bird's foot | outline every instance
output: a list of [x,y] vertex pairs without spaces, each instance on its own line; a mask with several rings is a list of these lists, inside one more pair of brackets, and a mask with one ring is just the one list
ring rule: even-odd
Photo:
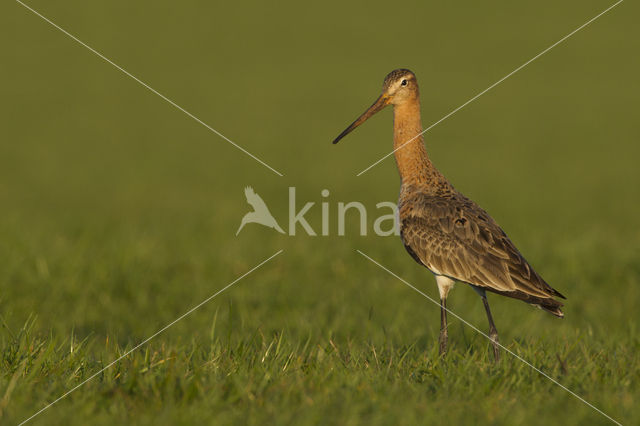
[[441,331],[439,339],[439,353],[440,357],[445,355],[447,351],[448,341],[448,335],[446,331],[443,332]]
[[498,337],[497,333],[493,334],[490,334],[491,344],[492,344],[493,350],[494,362],[499,362],[501,357],[499,343]]

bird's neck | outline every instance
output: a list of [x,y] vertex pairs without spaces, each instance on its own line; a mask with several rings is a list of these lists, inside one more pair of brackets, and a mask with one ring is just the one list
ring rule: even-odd
[[423,139],[419,100],[418,98],[394,106],[394,153],[403,186],[408,185],[437,185],[444,178],[431,162],[426,151]]

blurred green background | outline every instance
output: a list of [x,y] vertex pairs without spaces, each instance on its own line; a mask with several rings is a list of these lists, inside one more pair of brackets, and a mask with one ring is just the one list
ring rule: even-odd
[[[412,348],[414,367],[434,361],[439,323],[438,308],[354,252],[362,250],[435,298],[434,278],[407,255],[397,237],[359,236],[352,216],[345,237],[336,237],[337,202],[362,201],[373,213],[376,202],[396,200],[400,183],[391,157],[358,178],[356,174],[391,150],[392,113],[386,110],[335,147],[329,142],[377,97],[385,74],[404,66],[416,72],[421,88],[423,125],[428,126],[609,6],[611,2],[320,2],[97,2],[32,0],[29,5],[285,175],[277,176],[12,0],[0,4],[0,98],[0,311],[4,324],[0,416],[17,423],[53,399],[119,354],[105,340],[129,348],[278,250],[284,253],[150,343],[154,349],[209,342],[214,317],[223,337],[218,347],[265,349],[253,337],[285,336],[293,354],[315,354],[315,347],[368,359],[371,347]],[[640,270],[640,157],[638,109],[640,64],[637,4],[626,1],[424,135],[432,160],[459,190],[479,203],[497,220],[545,279],[568,297],[563,322],[514,300],[490,298],[503,344],[532,359],[617,420],[630,424],[639,421],[637,335]],[[301,367],[294,380],[279,368],[244,371],[230,394],[215,374],[205,369],[202,389],[189,401],[132,391],[108,393],[122,385],[99,379],[44,413],[33,423],[170,423],[201,421],[359,424],[440,423],[445,411],[451,423],[606,423],[606,419],[528,369],[487,372],[486,342],[454,319],[450,333],[453,356],[420,380],[391,363],[369,381],[360,366],[317,362],[310,373]],[[307,220],[319,232],[321,189],[330,189],[332,237],[288,236],[251,224],[235,237],[241,218],[249,209],[242,190],[253,185],[286,230],[288,186],[296,186],[299,202],[315,201]],[[33,349],[16,343],[19,330],[35,315],[29,334],[53,345],[49,358],[60,361],[73,341],[88,339],[81,375],[61,369],[36,379],[20,370]],[[471,290],[460,284],[450,299],[450,308],[485,330],[483,306]],[[270,385],[244,392],[258,377]],[[481,376],[462,380],[477,369]]]

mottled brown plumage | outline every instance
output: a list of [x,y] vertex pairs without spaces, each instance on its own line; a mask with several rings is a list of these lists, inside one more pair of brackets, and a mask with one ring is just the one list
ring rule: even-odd
[[427,190],[410,187],[402,191],[399,207],[401,220],[401,236],[406,248],[416,261],[425,266],[437,275],[442,275],[504,295],[527,301],[540,307],[558,316],[563,316],[560,308],[563,304],[555,300],[553,296],[564,297],[549,285],[532,268],[498,225],[487,213],[476,204],[455,190],[446,195],[432,194]]
[[446,298],[455,280],[473,285],[482,298],[490,324],[490,336],[493,341],[496,360],[499,356],[497,331],[493,322],[486,297],[485,290],[522,300],[539,307],[559,317],[563,316],[561,303],[553,298],[563,296],[544,281],[527,262],[497,223],[480,207],[456,190],[431,162],[424,146],[420,116],[419,91],[415,75],[407,69],[393,70],[384,80],[382,95],[367,111],[334,140],[334,144],[381,109],[390,104],[394,105],[394,153],[401,180],[399,211],[402,241],[411,256],[435,274],[440,293],[442,310],[440,345],[441,353],[446,351],[447,332],[446,327]]

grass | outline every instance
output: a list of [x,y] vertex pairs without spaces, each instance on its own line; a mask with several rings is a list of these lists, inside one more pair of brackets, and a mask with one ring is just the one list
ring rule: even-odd
[[[264,334],[260,329],[235,340],[229,334],[220,338],[215,322],[208,336],[168,345],[156,342],[127,357],[73,395],[73,405],[66,400],[46,414],[44,422],[66,422],[70,417],[91,418],[94,423],[192,423],[197,421],[260,424],[275,421],[301,424],[326,423],[353,424],[413,424],[430,419],[434,422],[471,423],[478,421],[501,424],[525,423],[530,421],[531,407],[544,406],[536,415],[537,421],[554,422],[570,419],[569,424],[606,423],[591,410],[511,356],[496,366],[489,358],[482,339],[470,337],[471,346],[457,350],[445,359],[438,358],[436,348],[418,340],[407,346],[387,342],[362,342],[310,335],[302,339],[286,331]],[[588,336],[574,335],[553,344],[553,351],[542,351],[538,343],[516,342],[509,347],[588,399],[604,392],[616,397],[600,408],[613,410],[620,405],[632,408],[638,369],[628,369],[634,363],[638,345],[637,336],[629,335],[633,348],[613,341],[594,348]],[[30,384],[29,398],[45,398],[61,394],[107,362],[92,355],[97,350],[109,360],[122,356],[125,349],[112,341],[98,342],[94,339],[77,342],[73,337],[63,342],[31,337],[28,324],[4,348],[3,367],[12,372],[3,401],[3,410],[7,409],[7,401],[21,401],[20,388],[15,383]],[[571,406],[571,417],[559,415]]]
[[[424,125],[432,123],[609,5],[599,2],[525,5],[506,2],[490,7],[414,3],[391,9],[388,4],[301,6],[297,3],[273,6],[188,2],[178,9],[170,3],[49,3],[35,0],[29,4],[286,175],[277,177],[16,4],[3,4],[0,16],[8,18],[0,43],[8,56],[0,71],[2,135],[0,145],[0,423],[18,424],[274,253],[284,252],[32,420],[32,424],[443,424],[611,424],[604,417],[509,354],[494,365],[487,340],[451,317],[449,355],[437,357],[439,311],[433,304],[356,253],[360,249],[435,299],[438,295],[432,276],[408,257],[397,237],[358,236],[356,217],[348,217],[346,237],[337,236],[337,202],[361,201],[374,213],[376,203],[396,199],[399,179],[390,159],[356,179],[355,174],[391,150],[391,115],[384,112],[335,147],[329,142],[376,97],[385,73],[402,65],[415,71],[421,84]],[[640,181],[637,109],[639,63],[634,5],[626,2],[427,133],[427,148],[435,163],[454,185],[490,212],[543,277],[568,297],[563,321],[515,300],[489,296],[502,344],[623,424],[638,424],[640,259]],[[306,218],[319,232],[322,202],[329,202],[331,236],[284,235],[251,224],[235,237],[241,218],[248,210],[242,191],[247,184],[254,187],[286,230],[288,186],[296,186],[298,203],[316,202]],[[488,329],[481,302],[470,288],[459,284],[451,293],[448,307],[482,330]]]

